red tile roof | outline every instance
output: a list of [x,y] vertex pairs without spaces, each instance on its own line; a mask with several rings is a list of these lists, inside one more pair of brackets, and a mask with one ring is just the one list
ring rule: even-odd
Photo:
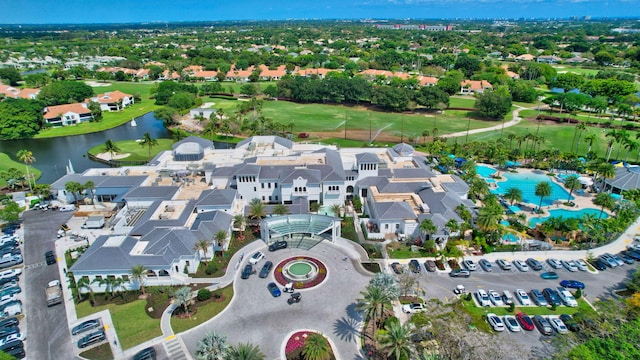
[[103,94],[98,94],[97,97],[96,97],[99,103],[114,103],[119,101],[126,97],[129,98],[133,97],[133,95],[127,94],[117,90],[111,92],[107,92]]
[[90,110],[86,106],[86,104],[80,103],[75,103],[71,104],[68,104],[52,106],[45,108],[46,111],[44,115],[44,119],[51,119],[58,118],[62,114],[70,112],[79,114],[83,114],[90,113]]

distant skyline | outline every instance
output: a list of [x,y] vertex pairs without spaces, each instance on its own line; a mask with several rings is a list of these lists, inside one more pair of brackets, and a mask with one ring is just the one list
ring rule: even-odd
[[102,1],[80,0],[2,0],[0,10],[0,24],[47,24],[120,23],[199,21],[310,19],[403,19],[407,18],[420,19],[547,18],[561,18],[589,16],[594,18],[609,17],[640,17],[640,0],[364,0],[249,0],[239,1],[217,0],[118,0]]

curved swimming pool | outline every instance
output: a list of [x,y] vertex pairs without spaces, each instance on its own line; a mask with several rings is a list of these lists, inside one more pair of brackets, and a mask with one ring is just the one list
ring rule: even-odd
[[[549,210],[550,216],[539,218],[533,218],[529,220],[529,227],[534,228],[538,223],[542,223],[552,217],[573,218],[581,218],[587,214],[591,214],[597,217],[600,215],[600,209],[590,208],[583,208],[585,209],[575,210],[557,209]],[[602,217],[603,219],[609,216],[606,212],[602,212]]]

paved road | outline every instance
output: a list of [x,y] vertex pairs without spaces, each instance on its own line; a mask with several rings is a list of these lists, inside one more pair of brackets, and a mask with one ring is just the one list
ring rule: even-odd
[[513,115],[511,120],[506,122],[502,122],[498,125],[493,126],[489,127],[476,129],[472,129],[468,131],[462,131],[448,134],[444,134],[440,137],[448,138],[453,137],[459,137],[466,136],[469,134],[475,134],[500,130],[516,125],[522,120],[518,113],[522,110],[526,110],[529,109],[518,105],[513,105],[517,108],[512,111]]
[[48,282],[59,278],[57,265],[46,265],[44,255],[47,250],[53,250],[57,231],[61,223],[66,223],[71,216],[71,213],[49,211],[45,212],[31,210],[24,213],[24,258],[25,268],[23,277],[26,281],[24,281],[26,317],[28,339],[25,343],[27,358],[47,360],[70,359],[74,358],[69,329],[68,327],[64,303],[51,307],[47,307],[44,290]]
[[[370,279],[356,271],[352,263],[343,259],[345,255],[343,249],[325,241],[308,251],[291,248],[272,253],[266,252],[267,258],[276,265],[283,259],[297,255],[305,255],[312,256],[320,260],[326,265],[328,273],[327,279],[320,285],[312,289],[302,290],[302,300],[299,304],[287,305],[287,293],[277,299],[271,296],[266,287],[269,282],[273,281],[273,273],[266,279],[261,279],[254,275],[247,280],[240,280],[238,270],[234,284],[235,295],[229,306],[219,315],[201,326],[179,335],[191,353],[195,353],[197,343],[207,331],[214,330],[228,337],[232,343],[247,342],[258,344],[268,360],[284,358],[285,341],[293,332],[305,329],[318,331],[329,337],[340,359],[363,359],[359,353],[359,335],[362,319],[359,313],[354,310],[355,301]],[[243,266],[251,255],[246,254]],[[258,271],[265,261],[258,263]]]

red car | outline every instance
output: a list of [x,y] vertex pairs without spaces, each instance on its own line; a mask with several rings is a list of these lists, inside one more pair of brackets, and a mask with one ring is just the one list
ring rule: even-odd
[[527,314],[521,312],[516,314],[516,317],[521,326],[524,330],[530,331],[534,330],[534,324],[532,320]]

